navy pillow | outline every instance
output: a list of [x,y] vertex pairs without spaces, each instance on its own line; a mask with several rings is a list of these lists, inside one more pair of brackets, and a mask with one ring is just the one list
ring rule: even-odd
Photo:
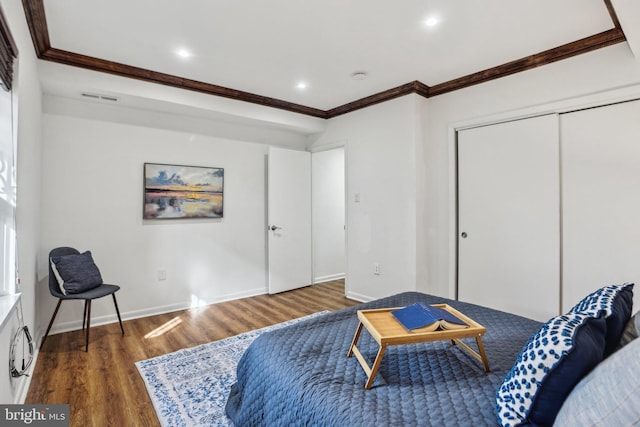
[[496,393],[498,420],[501,426],[534,425],[552,425],[563,402],[575,385],[603,359],[606,328],[605,316],[594,317],[580,313],[568,313],[551,319],[541,327],[539,331],[531,337],[522,350],[511,370]]
[[604,357],[606,357],[613,353],[618,346],[623,332],[631,316],[633,303],[633,283],[626,283],[622,285],[611,285],[603,287],[593,292],[584,298],[570,310],[570,313],[584,313],[596,317],[600,316],[601,312],[605,313],[607,327]]
[[99,269],[95,264],[90,251],[87,251],[81,254],[58,256],[51,257],[51,261],[55,264],[56,269],[60,277],[63,281],[63,286],[67,294],[74,294],[84,292],[100,286],[103,282]]

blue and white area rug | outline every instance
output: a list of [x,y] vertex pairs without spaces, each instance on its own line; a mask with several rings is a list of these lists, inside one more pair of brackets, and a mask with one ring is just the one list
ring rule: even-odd
[[233,424],[225,415],[225,405],[231,386],[236,380],[236,366],[247,347],[262,333],[281,328],[328,312],[324,311],[264,328],[255,330],[228,338],[141,361],[135,363],[137,368],[143,379],[161,425],[165,427],[170,426],[229,426]]

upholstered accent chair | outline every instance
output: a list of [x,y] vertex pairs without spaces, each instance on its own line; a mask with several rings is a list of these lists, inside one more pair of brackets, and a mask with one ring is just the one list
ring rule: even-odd
[[91,252],[87,251],[81,254],[78,250],[70,247],[58,247],[49,252],[49,291],[53,297],[58,298],[58,302],[41,343],[40,349],[42,349],[52,326],[61,304],[65,300],[84,300],[83,330],[85,330],[85,351],[88,351],[92,300],[111,295],[113,300],[123,336],[124,330],[115,294],[121,288],[116,285],[103,283],[100,273],[92,258]]

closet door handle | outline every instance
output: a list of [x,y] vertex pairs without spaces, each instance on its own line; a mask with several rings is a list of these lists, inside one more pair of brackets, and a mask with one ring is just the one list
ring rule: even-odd
[[466,232],[462,232],[461,235],[461,237],[466,239],[468,235],[467,234]]

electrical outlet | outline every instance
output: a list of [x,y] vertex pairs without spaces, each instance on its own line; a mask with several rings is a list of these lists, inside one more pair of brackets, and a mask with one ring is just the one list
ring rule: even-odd
[[159,281],[165,281],[166,279],[166,270],[158,270],[157,274],[158,280]]
[[374,262],[374,274],[376,275],[380,275],[380,264],[376,262],[375,264]]

